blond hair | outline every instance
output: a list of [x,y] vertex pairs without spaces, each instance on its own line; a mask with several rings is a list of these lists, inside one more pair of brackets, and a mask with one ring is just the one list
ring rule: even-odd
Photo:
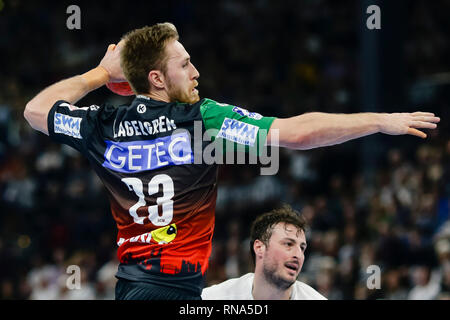
[[150,26],[146,26],[142,28],[133,30],[124,35],[122,38],[125,42],[121,52],[120,63],[125,76],[133,89],[137,94],[150,93],[150,85],[148,79],[148,73],[152,70],[161,70],[165,75],[167,64],[165,53],[166,44],[171,40],[178,40],[179,36],[175,26],[171,23],[160,23]]

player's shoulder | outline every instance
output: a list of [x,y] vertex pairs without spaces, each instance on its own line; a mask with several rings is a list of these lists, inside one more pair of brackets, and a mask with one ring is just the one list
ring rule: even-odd
[[213,285],[209,287],[203,289],[202,298],[206,300],[230,300],[250,299],[251,295],[251,291],[254,275],[253,273],[248,273],[238,278],[232,278],[218,284]]
[[299,281],[296,281],[294,285],[294,292],[292,298],[294,300],[327,300],[327,298],[325,297],[313,288],[307,284],[303,282]]
[[137,95],[135,99],[131,103],[128,108],[135,109],[139,109],[138,112],[143,113],[146,111],[143,110],[152,111],[159,113],[163,112],[173,114],[190,114],[193,112],[199,112],[200,109],[205,102],[206,98],[203,98],[198,101],[193,103],[189,103],[177,101],[173,101],[169,102],[160,100],[156,100],[148,97],[144,95]]
[[70,114],[71,113],[85,113],[91,111],[97,111],[105,107],[106,103],[101,105],[93,104],[86,106],[77,106],[65,100],[57,100],[53,105],[52,109],[54,109],[56,113],[57,112],[62,112]]
[[248,273],[238,278],[232,278],[218,284],[216,284],[204,289],[205,290],[215,290],[225,288],[233,288],[237,286],[245,286],[252,283],[253,282],[254,274],[252,273]]
[[202,98],[198,103],[202,109],[215,108],[234,107],[234,106],[227,103],[218,102],[218,101],[208,98]]

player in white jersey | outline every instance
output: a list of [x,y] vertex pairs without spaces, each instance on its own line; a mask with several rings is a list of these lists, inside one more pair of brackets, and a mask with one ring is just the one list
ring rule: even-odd
[[324,296],[308,285],[296,280],[304,263],[306,246],[305,229],[306,222],[303,217],[287,205],[283,207],[261,215],[252,223],[250,248],[255,265],[255,272],[246,274],[238,278],[231,279],[216,285],[203,289],[202,299],[209,300],[327,300]]

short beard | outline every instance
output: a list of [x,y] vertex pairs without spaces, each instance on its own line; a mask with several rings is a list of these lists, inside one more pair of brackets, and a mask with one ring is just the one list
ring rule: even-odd
[[272,284],[275,287],[280,290],[286,290],[290,288],[295,282],[297,280],[291,281],[286,280],[276,274],[276,268],[272,268],[264,263],[263,268],[263,273],[264,277],[268,283]]
[[170,102],[177,102],[184,103],[193,104],[199,101],[200,100],[198,95],[187,95],[184,91],[179,88],[174,88],[171,82],[169,77],[168,84],[169,91],[168,93]]

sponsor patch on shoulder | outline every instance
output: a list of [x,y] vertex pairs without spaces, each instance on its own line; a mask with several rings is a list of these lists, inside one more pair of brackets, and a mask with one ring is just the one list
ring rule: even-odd
[[243,116],[247,116],[248,117],[256,120],[260,120],[262,117],[262,115],[258,113],[254,112],[250,112],[247,110],[239,107],[235,107],[231,110]]
[[222,138],[233,141],[240,144],[246,145],[253,146],[256,140],[257,135],[259,128],[258,126],[252,125],[244,122],[229,118],[225,118],[221,126],[221,128],[217,135],[218,138]]
[[82,118],[69,116],[64,114],[58,113],[54,113],[54,132],[70,136],[75,138],[82,139],[80,132]]

